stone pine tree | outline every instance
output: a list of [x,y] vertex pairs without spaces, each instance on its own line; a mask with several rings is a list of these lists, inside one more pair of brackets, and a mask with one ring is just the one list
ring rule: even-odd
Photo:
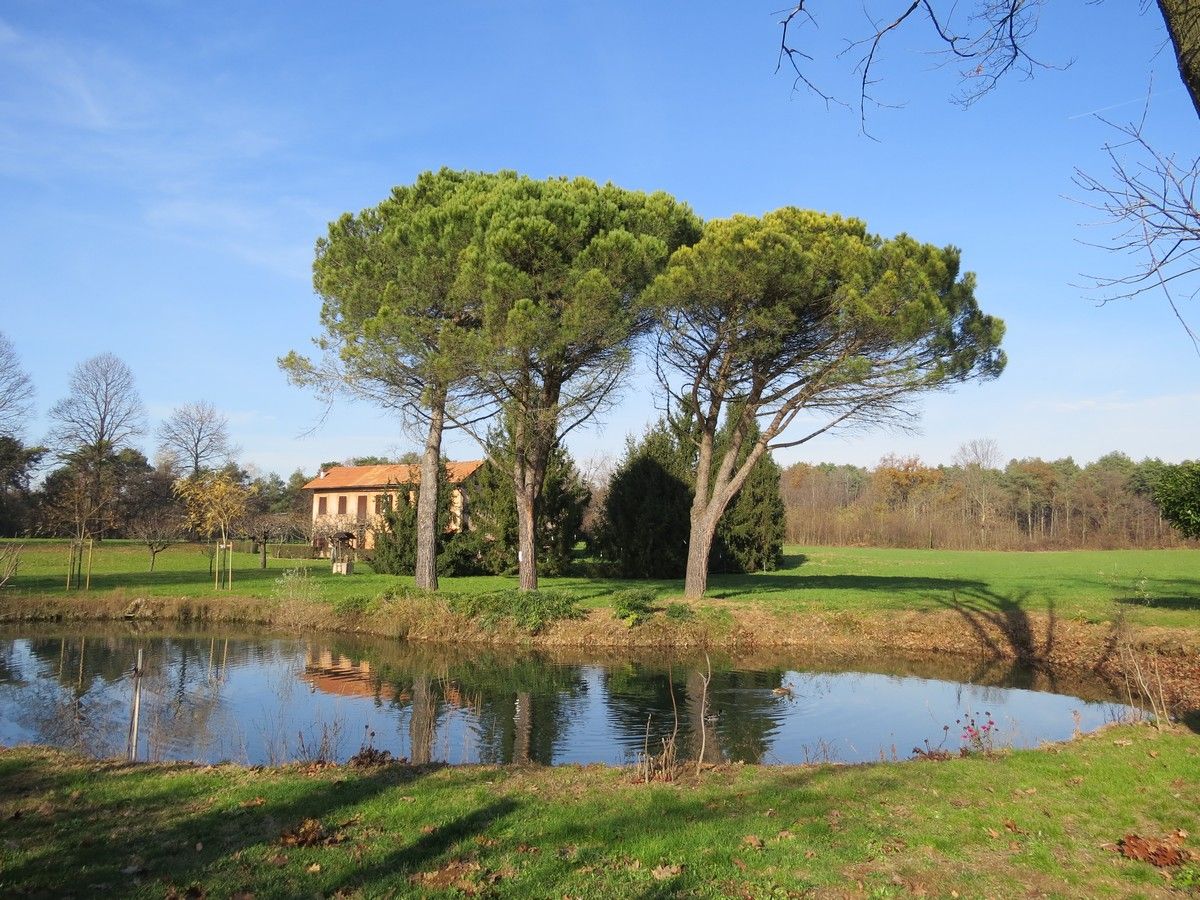
[[[681,406],[695,411],[697,443],[695,494],[691,511],[685,596],[699,599],[707,584],[709,555],[721,515],[768,449],[799,445],[837,426],[905,423],[916,395],[972,379],[996,377],[1004,367],[1001,320],[982,314],[974,297],[974,276],[960,274],[959,251],[920,243],[905,235],[886,240],[870,234],[862,221],[786,207],[759,218],[744,216],[709,222],[699,243],[678,250],[646,295],[657,309],[660,328],[657,353],[661,384]],[[717,435],[723,417],[727,417],[728,445],[718,448]]]
[[314,362],[293,352],[280,362],[294,384],[313,387],[328,398],[345,393],[398,411],[408,421],[424,424],[425,434],[416,509],[417,531],[415,574],[419,588],[437,589],[438,489],[442,438],[445,428],[471,421],[483,413],[468,387],[480,352],[479,335],[483,312],[477,287],[463,278],[465,261],[478,255],[478,210],[497,179],[493,175],[444,169],[422,174],[413,185],[395,188],[388,199],[355,215],[347,214],[330,224],[328,234],[317,242],[313,285],[323,300],[321,312],[323,360]]
[[487,366],[480,372],[479,385],[502,408],[511,431],[510,469],[517,508],[521,590],[536,589],[538,568],[537,507],[552,452],[568,432],[592,418],[610,399],[629,367],[632,341],[650,327],[651,319],[639,296],[676,248],[697,239],[700,222],[688,208],[664,193],[644,194],[580,179],[535,180],[508,174],[490,194],[480,214],[485,232],[473,262],[475,293],[484,298],[484,330],[488,341]]

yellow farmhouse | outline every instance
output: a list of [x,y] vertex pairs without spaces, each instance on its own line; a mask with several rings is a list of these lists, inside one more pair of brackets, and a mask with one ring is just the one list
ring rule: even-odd
[[[385,497],[391,497],[393,503],[397,502],[400,485],[420,483],[420,465],[391,464],[389,465],[341,466],[324,469],[304,487],[312,492],[312,516],[314,539],[319,545],[324,546],[323,531],[347,531],[358,535],[360,548],[369,549],[373,546],[373,532],[384,509]],[[449,530],[457,531],[465,527],[467,515],[467,493],[464,483],[483,464],[482,460],[445,463],[452,487]],[[415,497],[410,495],[407,502],[415,502]]]

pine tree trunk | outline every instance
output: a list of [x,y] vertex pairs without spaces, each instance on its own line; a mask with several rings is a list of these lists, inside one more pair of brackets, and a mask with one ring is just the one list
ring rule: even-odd
[[431,762],[436,718],[435,706],[431,678],[427,675],[419,675],[414,678],[410,719],[410,762],[415,765]]
[[685,599],[698,600],[702,598],[707,586],[709,560],[716,522],[720,516],[720,510],[713,512],[710,508],[699,512],[693,507],[689,537],[684,593]]
[[441,465],[441,446],[444,423],[445,391],[432,399],[430,407],[430,423],[422,460],[417,506],[417,536],[415,582],[419,589],[433,591],[438,590],[437,564],[439,469]]
[[533,485],[523,479],[518,481],[516,496],[518,519],[519,545],[519,586],[522,591],[534,590],[538,589],[537,557],[535,535],[535,514],[536,496]]

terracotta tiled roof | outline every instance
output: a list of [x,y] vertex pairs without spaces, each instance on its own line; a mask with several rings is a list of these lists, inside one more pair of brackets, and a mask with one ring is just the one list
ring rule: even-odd
[[[326,469],[323,474],[306,484],[303,488],[316,490],[384,488],[389,485],[408,483],[418,483],[420,479],[420,465],[394,464],[396,465],[345,466]],[[450,483],[461,483],[483,464],[482,460],[446,462]]]

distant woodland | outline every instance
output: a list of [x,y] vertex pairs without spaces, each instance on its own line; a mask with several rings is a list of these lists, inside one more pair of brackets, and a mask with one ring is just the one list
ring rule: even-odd
[[1117,451],[1081,467],[1070,458],[1048,461],[1036,458],[1018,459],[1002,464],[993,441],[974,441],[961,448],[954,465],[926,466],[916,457],[885,456],[873,469],[850,465],[798,463],[785,470],[780,485],[786,509],[788,543],[1003,550],[1149,548],[1191,545],[1163,517],[1153,497],[1155,484],[1170,466],[1154,458],[1137,462]]

